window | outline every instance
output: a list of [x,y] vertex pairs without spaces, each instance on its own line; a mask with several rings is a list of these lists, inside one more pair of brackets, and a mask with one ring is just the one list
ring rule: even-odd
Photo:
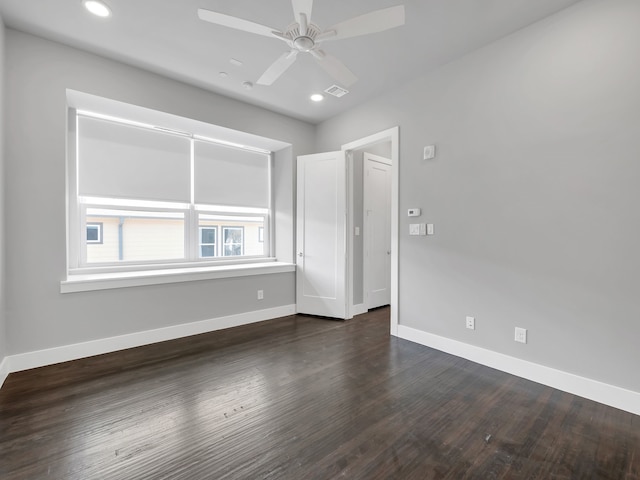
[[244,249],[244,231],[242,227],[223,227],[224,248],[223,253],[224,256],[242,256]]
[[217,253],[217,227],[200,227],[200,257],[203,258],[211,257],[215,257]]
[[103,223],[87,223],[86,228],[86,240],[87,244],[103,244],[102,237],[102,229]]
[[264,242],[264,229],[271,229],[270,190],[271,153],[263,150],[235,145],[199,136],[91,113],[78,111],[75,116],[75,157],[71,171],[74,181],[70,181],[70,268],[112,271],[120,266],[127,269],[137,266],[201,265],[208,262],[246,261],[268,257],[270,253],[268,242]]

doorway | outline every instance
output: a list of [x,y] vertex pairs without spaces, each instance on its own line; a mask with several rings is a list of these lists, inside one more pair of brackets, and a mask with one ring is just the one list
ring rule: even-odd
[[391,159],[365,152],[363,160],[363,266],[363,282],[364,304],[367,311],[379,307],[389,305],[391,301],[390,285],[391,281]]
[[[391,179],[390,250],[390,302],[391,312],[390,333],[397,336],[398,322],[398,297],[399,173],[399,128],[395,127],[344,145],[340,151],[320,154],[299,156],[297,160],[296,281],[297,312],[342,319],[350,319],[355,315],[367,311],[364,302],[363,263],[362,220],[355,221],[356,214],[362,215],[364,208],[360,200],[363,196],[354,194],[355,187],[362,191],[362,181],[355,181],[355,169],[364,163],[353,161],[361,152],[364,159],[364,151],[379,153],[382,148],[391,162]],[[356,201],[360,201],[359,207],[355,208]]]
[[358,156],[362,153],[362,166],[364,170],[364,153],[386,158],[390,163],[390,241],[389,256],[390,277],[389,282],[389,303],[391,307],[391,316],[390,333],[397,336],[398,319],[398,295],[399,277],[398,273],[399,253],[398,249],[399,241],[399,127],[395,127],[349,143],[342,146],[342,150],[346,152],[347,166],[347,189],[348,203],[347,226],[348,237],[347,246],[347,318],[351,318],[355,315],[366,312],[368,308],[365,301],[364,272],[364,243],[367,233],[363,232],[364,222],[356,220],[358,215],[364,216],[364,205],[358,190],[362,191],[363,183],[357,181],[358,170],[360,162]]

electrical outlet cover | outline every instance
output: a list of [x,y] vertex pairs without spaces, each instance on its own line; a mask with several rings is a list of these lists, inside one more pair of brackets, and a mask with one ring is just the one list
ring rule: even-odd
[[466,319],[466,328],[469,329],[475,330],[475,318],[470,316],[467,316]]

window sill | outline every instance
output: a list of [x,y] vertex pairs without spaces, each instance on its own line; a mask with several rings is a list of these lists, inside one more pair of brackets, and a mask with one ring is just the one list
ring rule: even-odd
[[218,266],[196,267],[126,272],[91,274],[77,274],[69,275],[67,279],[60,282],[60,290],[62,294],[89,291],[173,283],[259,275],[291,272],[295,272],[295,264],[283,262],[264,262],[262,263],[255,263]]

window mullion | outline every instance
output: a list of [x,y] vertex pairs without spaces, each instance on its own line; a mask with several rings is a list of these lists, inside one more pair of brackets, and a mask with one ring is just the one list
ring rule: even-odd
[[267,235],[264,238],[264,255],[269,256],[275,256],[275,239],[274,216],[275,193],[273,187],[273,181],[275,157],[273,152],[269,153],[268,168],[268,201],[269,199],[268,212],[266,218],[265,227]]
[[194,140],[192,137],[190,140],[190,204],[187,225],[185,229],[188,236],[185,243],[188,250],[187,255],[187,259],[191,261],[195,261],[199,259],[199,244],[200,240],[199,235],[199,221],[198,214],[195,209],[195,145]]
[[83,204],[78,205],[79,215],[79,229],[78,233],[80,237],[79,241],[79,245],[83,245],[79,252],[79,261],[81,266],[87,265],[87,253],[86,230],[86,219],[87,207]]
[[187,237],[185,240],[185,245],[187,249],[187,259],[191,261],[198,260],[199,256],[198,252],[199,248],[199,235],[198,214],[195,210],[194,205],[192,204],[186,216],[187,220],[185,227],[185,233]]

